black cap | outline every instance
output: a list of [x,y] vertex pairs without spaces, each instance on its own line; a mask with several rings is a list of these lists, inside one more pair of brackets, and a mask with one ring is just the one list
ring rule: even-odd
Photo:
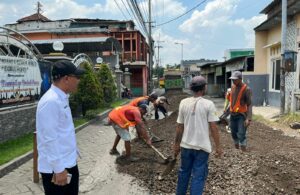
[[152,92],[149,97],[150,98],[155,99],[155,101],[158,97],[157,93],[156,95],[155,92]]
[[147,113],[148,107],[146,104],[141,104],[139,105],[138,106],[138,107],[146,111]]
[[64,76],[69,75],[81,76],[82,75],[85,73],[85,70],[79,67],[76,67],[71,61],[65,60],[61,60],[54,63],[52,71],[52,75],[53,79],[58,79]]
[[195,76],[194,78],[193,76],[191,83],[190,82],[190,87],[202,86],[207,84],[207,83],[206,79],[202,76]]

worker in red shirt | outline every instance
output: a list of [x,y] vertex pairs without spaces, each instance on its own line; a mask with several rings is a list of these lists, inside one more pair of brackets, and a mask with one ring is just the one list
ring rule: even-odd
[[137,107],[138,106],[141,104],[145,104],[149,106],[149,102],[155,103],[155,102],[158,97],[155,93],[153,93],[148,96],[144,96],[133,99],[128,105],[135,106]]
[[129,105],[126,105],[118,107],[114,109],[110,112],[108,117],[111,125],[112,125],[117,135],[116,136],[112,149],[110,150],[110,154],[113,155],[118,155],[120,154],[117,149],[117,146],[121,138],[125,143],[125,155],[122,155],[118,158],[129,162],[133,162],[138,160],[138,158],[132,156],[131,153],[131,145],[130,143],[132,138],[131,137],[129,131],[129,127],[136,127],[137,133],[145,140],[148,145],[152,145],[151,140],[146,130],[144,122],[142,121],[142,117],[147,111],[147,105],[143,104],[142,104],[137,107]]

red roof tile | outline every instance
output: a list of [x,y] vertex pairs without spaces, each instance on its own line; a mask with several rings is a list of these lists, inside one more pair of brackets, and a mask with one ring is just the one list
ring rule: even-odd
[[35,14],[22,18],[16,21],[19,23],[30,21],[43,21],[41,22],[52,21],[50,20],[46,17],[39,13],[35,13]]

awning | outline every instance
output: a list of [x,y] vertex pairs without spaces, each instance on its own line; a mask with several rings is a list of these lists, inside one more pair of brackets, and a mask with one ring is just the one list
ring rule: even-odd
[[144,61],[135,61],[133,62],[127,62],[123,63],[124,66],[128,65],[133,66],[147,66],[146,62]]
[[88,38],[74,38],[58,39],[36,40],[32,40],[31,42],[44,54],[50,53],[54,51],[52,47],[52,44],[57,41],[61,42],[64,44],[64,48],[63,52],[65,53],[72,52],[87,52],[94,51],[98,52],[105,51],[112,51],[112,50],[117,52],[120,53],[122,52],[122,47],[119,41],[116,39],[112,37],[90,37]]
[[277,46],[282,44],[280,43],[282,42],[278,41],[264,46],[263,47],[263,48],[267,48]]

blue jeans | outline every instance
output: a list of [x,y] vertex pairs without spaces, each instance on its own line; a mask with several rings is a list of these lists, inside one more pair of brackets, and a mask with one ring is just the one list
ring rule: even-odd
[[201,195],[203,191],[208,173],[208,161],[209,153],[206,152],[201,150],[197,150],[191,149],[181,148],[181,164],[180,168],[178,172],[178,180],[176,192],[176,195],[185,195],[187,190],[190,178],[190,176],[192,176],[191,180],[190,193],[192,195]]
[[231,134],[235,144],[238,144],[242,146],[246,146],[247,142],[246,137],[246,128],[244,124],[245,120],[245,117],[241,114],[237,114],[239,115],[231,115],[230,118],[230,122]]

